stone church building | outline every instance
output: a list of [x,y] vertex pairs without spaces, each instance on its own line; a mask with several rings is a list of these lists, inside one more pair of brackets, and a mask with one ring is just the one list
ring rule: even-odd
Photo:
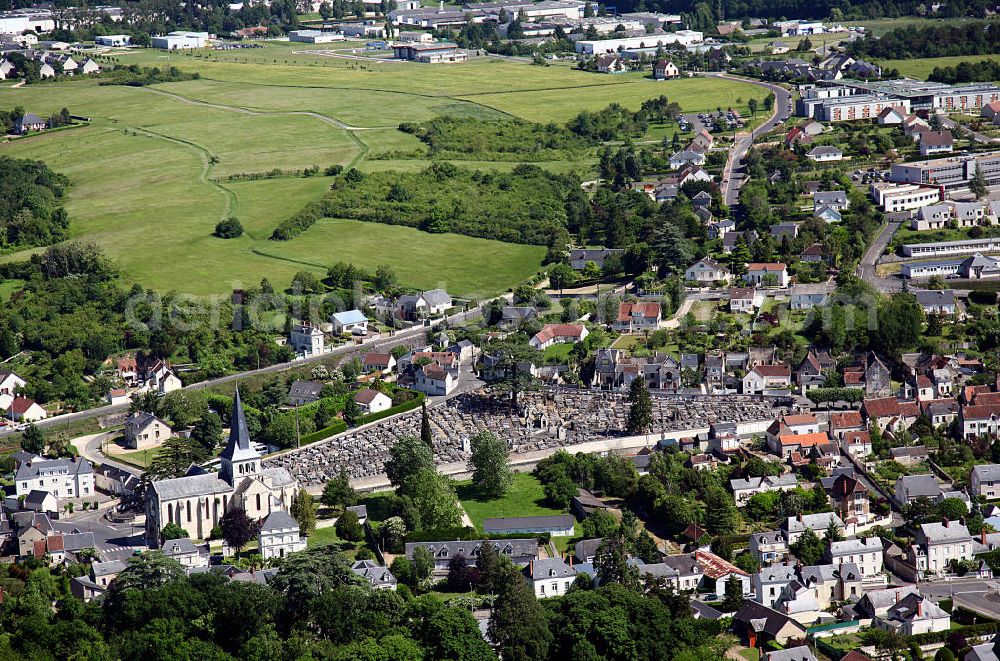
[[260,455],[251,445],[239,392],[237,388],[234,399],[230,433],[227,444],[221,455],[221,465],[217,473],[211,473],[193,464],[185,476],[151,482],[146,493],[146,530],[147,540],[151,547],[158,548],[160,544],[159,534],[163,527],[172,522],[184,528],[192,539],[206,539],[229,508],[243,508],[251,519],[262,519],[276,511],[288,511],[299,486],[285,468],[262,468]]

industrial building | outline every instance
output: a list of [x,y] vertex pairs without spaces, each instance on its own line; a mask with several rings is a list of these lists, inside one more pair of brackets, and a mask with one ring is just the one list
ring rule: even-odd
[[576,52],[587,54],[598,54],[608,52],[616,52],[621,50],[653,48],[670,44],[680,44],[686,47],[704,41],[704,34],[698,31],[686,30],[679,30],[677,32],[616,39],[598,40],[583,40],[576,42]]
[[209,39],[209,34],[205,32],[173,31],[164,36],[156,36],[151,38],[151,47],[167,50],[172,50],[201,48],[205,47]]

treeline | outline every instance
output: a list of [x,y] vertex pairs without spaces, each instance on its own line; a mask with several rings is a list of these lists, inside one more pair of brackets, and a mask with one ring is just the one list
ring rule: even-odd
[[[813,2],[806,0],[723,0],[711,3],[704,0],[625,0],[614,4],[619,12],[644,11],[654,11],[683,14],[687,28],[707,31],[714,28],[718,21],[748,18],[789,19],[824,19],[834,21],[908,17],[927,12],[929,4],[916,0],[861,0],[857,2],[846,0],[820,0]],[[986,9],[993,9],[992,5],[984,0],[957,0],[941,6],[935,16],[946,17],[986,17]]]
[[993,81],[1000,79],[1000,61],[994,60],[985,60],[978,62],[972,62],[964,61],[953,67],[935,67],[929,76],[929,80],[951,84],[958,83]]
[[580,153],[591,145],[590,141],[555,123],[542,124],[516,119],[505,119],[490,121],[468,118],[442,116],[423,123],[403,123],[398,126],[400,130],[413,135],[429,146],[431,154],[438,157],[466,158],[473,157],[477,160],[556,160],[567,159],[573,155],[566,151]]
[[365,174],[353,169],[335,181],[330,192],[321,200],[310,204],[276,228],[271,239],[286,240],[295,236],[324,216],[415,227],[433,233],[449,232],[515,243],[549,245],[554,234],[565,229],[567,222],[566,197],[580,186],[575,177],[550,173],[536,166],[520,164],[510,172],[489,173],[465,169],[446,162],[434,164],[420,172],[380,172]]
[[[160,295],[136,285],[127,290],[118,278],[117,267],[96,244],[62,242],[27,261],[0,265],[0,279],[22,280],[24,293],[0,305],[0,361],[24,351],[30,353],[30,361],[17,361],[7,364],[28,382],[26,395],[42,403],[60,401],[70,408],[81,409],[103,399],[115,383],[113,373],[106,369],[105,359],[126,350],[141,351],[179,363],[194,364],[180,376],[188,383],[237,371],[289,361],[295,357],[291,349],[273,344],[275,329],[263,324],[249,322],[244,311],[241,328],[212,322],[213,309],[190,304],[190,300],[176,293]],[[261,287],[246,289],[247,302],[265,293],[287,312],[292,303],[273,292],[266,280]],[[217,319],[231,320],[238,311],[227,300],[219,304]]]
[[200,74],[196,72],[191,73],[180,70],[172,66],[165,70],[155,67],[142,67],[134,64],[126,66],[114,68],[103,75],[99,85],[124,85],[136,87],[146,86],[158,83],[179,82],[200,79]]
[[[41,161],[26,160],[0,157],[0,207],[0,251],[48,245],[64,240],[67,236],[69,217],[61,202],[69,183],[68,178],[52,170]],[[4,118],[5,122],[18,120],[25,113],[18,108]]]
[[537,601],[529,584],[504,556],[496,559],[490,571],[493,610],[487,637],[483,636],[469,606],[481,598],[467,594],[446,602],[434,594],[417,596],[403,583],[395,590],[374,589],[351,571],[351,561],[333,545],[294,554],[282,560],[279,572],[270,582],[232,581],[217,571],[187,575],[180,564],[155,550],[130,558],[105,598],[84,604],[69,594],[70,573],[51,573],[34,561],[31,566],[13,565],[5,572],[5,598],[0,605],[0,658],[16,660],[93,659],[199,659],[216,661],[290,659],[328,659],[332,661],[448,659],[455,661],[494,661],[498,659],[606,659],[722,661],[729,642],[721,621],[692,618],[688,598],[655,581],[644,587],[626,570],[620,578],[609,573],[599,589],[581,581],[566,596]]
[[847,53],[856,58],[873,59],[902,59],[927,58],[968,55],[982,55],[1000,53],[1000,33],[995,24],[977,21],[958,25],[952,24],[933,25],[917,28],[913,27],[899,28],[888,32],[880,37],[871,36],[850,43],[847,48]]

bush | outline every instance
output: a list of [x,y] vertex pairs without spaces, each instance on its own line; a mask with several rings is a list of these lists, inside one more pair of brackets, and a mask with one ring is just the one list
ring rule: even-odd
[[242,235],[244,230],[239,220],[235,217],[230,217],[221,221],[216,225],[214,235],[220,238],[227,239],[236,238]]
[[361,417],[358,421],[358,425],[366,424],[389,417],[393,415],[418,408],[423,402],[425,398],[424,393],[417,393],[417,397],[380,412],[366,415]]
[[333,424],[323,429],[301,436],[300,441],[300,445],[306,445],[329,437],[343,432],[347,430],[347,424],[341,419],[337,419]]
[[817,388],[806,393],[807,398],[817,404],[828,402],[844,401],[854,403],[863,401],[864,395],[864,390],[857,388]]

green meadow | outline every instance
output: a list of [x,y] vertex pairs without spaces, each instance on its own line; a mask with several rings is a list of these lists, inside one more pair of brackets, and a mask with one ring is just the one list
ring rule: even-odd
[[[68,202],[73,237],[97,240],[119,263],[126,281],[199,295],[218,294],[267,278],[281,287],[301,268],[321,274],[332,262],[349,261],[365,268],[392,263],[404,284],[422,287],[443,286],[456,295],[495,295],[517,284],[540,268],[545,248],[341,220],[325,220],[289,242],[267,240],[276,225],[327,190],[330,178],[296,176],[304,167],[340,165],[369,171],[425,169],[431,162],[421,141],[397,129],[399,124],[446,115],[492,119],[509,115],[540,122],[564,122],[583,110],[598,110],[615,101],[633,109],[646,99],[665,94],[689,112],[731,106],[745,112],[748,98],[764,96],[763,89],[737,82],[711,78],[657,82],[637,74],[611,76],[582,72],[561,64],[545,67],[488,57],[461,65],[441,66],[349,60],[311,51],[331,50],[277,42],[260,49],[180,55],[140,49],[115,56],[119,63],[179,68],[200,73],[201,79],[142,88],[98,85],[96,80],[61,81],[18,87],[0,86],[0,108],[20,107],[45,116],[64,108],[92,119],[89,125],[12,141],[2,148],[10,156],[41,159],[73,180]],[[546,169],[592,177],[596,165],[593,158],[538,163]],[[239,239],[221,240],[211,235],[216,223],[230,214],[239,217],[247,232]],[[485,170],[510,170],[516,163],[454,160],[458,165]],[[282,177],[254,180],[230,180],[230,176],[274,170],[285,171]],[[5,261],[26,258],[25,252],[0,256]]]

